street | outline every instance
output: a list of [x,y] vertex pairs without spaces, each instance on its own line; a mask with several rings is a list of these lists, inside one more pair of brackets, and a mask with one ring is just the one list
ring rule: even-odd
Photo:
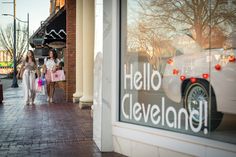
[[[2,105],[0,105],[0,156],[17,156],[24,157],[28,156],[31,157],[44,156],[61,157],[67,156],[72,157],[76,156],[85,157],[95,156],[116,157],[122,156],[115,153],[101,153],[92,139],[93,134],[92,123],[92,119],[90,116],[90,110],[86,109],[80,110],[77,104],[63,102],[58,97],[63,97],[63,92],[58,89],[56,91],[54,99],[57,100],[56,103],[48,104],[44,95],[38,94],[34,105],[26,105],[23,101],[23,95],[21,83],[19,83],[20,88],[8,88],[4,90],[4,100]],[[4,86],[8,86],[3,78]]]
[[0,75],[0,81],[1,79],[0,83],[1,82],[3,86],[3,91],[7,90],[6,89],[11,87],[12,83],[12,79],[10,79],[6,78],[6,75]]

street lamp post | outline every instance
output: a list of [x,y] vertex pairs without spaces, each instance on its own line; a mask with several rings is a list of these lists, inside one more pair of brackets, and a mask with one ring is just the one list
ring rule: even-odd
[[5,3],[13,3],[13,7],[14,15],[13,13],[14,20],[13,18],[14,22],[13,20],[14,24],[13,22],[14,26],[13,27],[14,34],[13,39],[14,37],[13,46],[13,65],[14,63],[13,69],[14,67],[13,76],[13,81],[11,87],[13,88],[17,88],[18,86],[17,79],[16,74],[17,76],[16,60],[16,0],[13,0],[13,2],[2,2]]
[[29,50],[29,13],[27,13],[27,50]]
[[[16,74],[17,76],[16,58],[16,19],[21,22],[27,23],[27,49],[29,49],[29,12],[27,15],[27,21],[23,21],[17,18],[16,17],[16,0],[13,0],[13,7],[14,13],[13,15],[9,14],[2,14],[5,16],[13,16],[14,24],[13,28],[14,34],[13,49],[13,62],[14,64],[13,69],[14,67],[13,75],[13,79],[12,86],[10,87],[14,88],[17,88],[18,86],[17,79]],[[12,3],[10,2],[4,2],[7,3]]]
[[14,66],[13,79],[12,86],[10,87],[14,88],[17,88],[18,86],[17,79],[16,75],[17,75],[16,58],[16,0],[13,0],[14,4],[13,3],[14,17],[14,51],[13,55],[14,61]]

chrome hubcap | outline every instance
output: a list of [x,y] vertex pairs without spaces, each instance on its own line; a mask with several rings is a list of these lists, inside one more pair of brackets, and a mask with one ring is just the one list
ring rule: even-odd
[[[207,103],[208,101],[208,95],[205,89],[204,89],[200,86],[194,86],[190,91],[187,98],[187,105],[189,112],[191,112],[195,110],[197,110],[199,114],[194,114],[193,116],[193,120],[198,123],[199,123],[200,119],[200,115],[199,110],[200,106],[200,102],[202,102],[202,103],[206,101]],[[202,117],[201,118],[203,122],[204,120],[204,113],[201,113]],[[203,109],[202,112],[204,111]]]

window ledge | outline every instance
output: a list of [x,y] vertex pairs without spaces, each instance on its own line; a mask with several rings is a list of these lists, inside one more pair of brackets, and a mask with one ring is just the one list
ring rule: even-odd
[[214,140],[201,137],[198,137],[190,135],[164,130],[156,128],[151,128],[143,126],[140,126],[132,124],[120,122],[114,122],[113,125],[113,135],[121,137],[135,141],[169,149],[171,148],[172,149],[176,151],[188,153],[194,155],[200,156],[204,156],[205,152],[207,147],[208,148],[225,151],[229,151],[236,154],[236,145],[219,141]]

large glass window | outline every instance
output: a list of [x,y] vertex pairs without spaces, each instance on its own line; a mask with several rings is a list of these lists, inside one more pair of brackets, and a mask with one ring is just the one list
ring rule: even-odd
[[236,63],[235,59],[236,53],[236,2],[232,0],[205,0],[201,1],[189,0],[121,0],[120,23],[120,108],[120,121],[130,123],[163,129],[214,139],[231,143],[236,143]]

